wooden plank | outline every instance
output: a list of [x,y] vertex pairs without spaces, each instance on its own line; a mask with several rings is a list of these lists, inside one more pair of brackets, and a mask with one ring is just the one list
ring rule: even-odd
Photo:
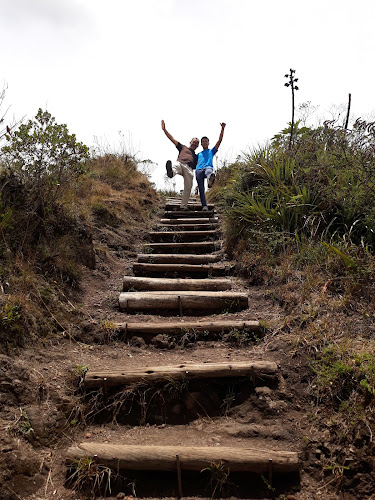
[[209,466],[212,462],[217,463],[223,462],[231,472],[249,472],[263,474],[267,474],[272,463],[272,470],[277,473],[299,472],[298,456],[297,452],[253,449],[242,449],[238,447],[215,447],[152,446],[108,444],[96,442],[86,442],[70,447],[67,451],[68,462],[79,458],[94,457],[97,463],[118,470],[147,470],[176,471],[176,455],[178,455],[182,470],[200,471]]
[[203,254],[214,251],[220,248],[223,244],[222,240],[218,240],[214,241],[190,242],[161,242],[147,243],[142,246],[145,252],[149,251],[155,254],[160,253],[164,253],[169,251],[173,251],[175,253],[184,253],[191,252],[197,254]]
[[177,218],[173,219],[165,218],[161,218],[160,221],[161,224],[173,225],[178,224],[188,225],[205,224],[214,224],[219,222],[219,219],[216,217],[203,217],[197,218],[199,217],[195,218]]
[[180,264],[176,263],[166,264],[140,263],[133,263],[133,271],[135,275],[144,275],[149,276],[153,273],[163,274],[170,273],[198,274],[211,275],[220,275],[227,274],[231,271],[231,266],[217,263],[205,264]]
[[[175,196],[171,196],[173,197],[168,197],[164,200],[167,202],[172,202],[181,203],[182,199],[181,197]],[[198,200],[198,198],[194,197],[189,197],[188,202],[191,202],[196,203]]]
[[127,370],[108,370],[104,371],[98,370],[91,370],[86,373],[84,384],[85,388],[90,389],[103,386],[112,387],[144,382],[148,383],[158,381],[179,380],[184,379],[188,380],[229,378],[238,377],[252,377],[257,378],[271,375],[276,375],[278,371],[278,367],[275,362],[257,360],[253,361],[247,361],[220,363],[184,363],[179,365],[167,366],[155,366],[143,368]]
[[158,226],[162,232],[163,231],[169,229],[170,229],[174,231],[203,231],[216,229],[220,226],[219,225],[218,223],[206,223],[202,224],[194,224],[196,225],[188,224],[180,224],[176,225],[170,224],[158,224]]
[[151,292],[121,292],[119,299],[119,305],[120,309],[128,312],[143,310],[158,310],[160,313],[170,311],[184,311],[188,310],[205,311],[208,313],[211,311],[234,310],[240,310],[248,307],[248,297],[246,293],[236,292],[183,291]]
[[[167,203],[165,206],[165,211],[176,211],[176,210],[180,211],[180,204],[178,203]],[[188,203],[188,210],[201,211],[202,211],[202,205],[199,203]],[[214,205],[207,205],[209,210],[213,210],[214,209]]]
[[194,241],[202,241],[209,239],[218,238],[221,232],[217,230],[208,230],[206,231],[157,231],[149,232],[149,235],[152,241],[152,242],[167,241],[171,242]]
[[184,321],[164,322],[155,323],[154,321],[138,323],[136,322],[118,323],[114,323],[116,330],[133,335],[156,335],[160,334],[175,335],[182,335],[188,332],[193,332],[198,333],[202,332],[215,333],[222,333],[234,330],[243,331],[243,330],[255,332],[262,330],[259,321],[236,321],[226,320],[204,321]]
[[201,290],[208,290],[212,291],[229,290],[232,288],[232,281],[228,279],[177,279],[159,278],[141,277],[125,276],[123,279],[123,292],[128,291],[131,289],[138,291],[143,290],[176,290]]
[[205,264],[218,262],[222,259],[220,255],[210,254],[203,255],[185,254],[138,254],[137,261],[140,263],[167,264],[165,263],[186,264]]
[[200,218],[204,215],[206,217],[210,218],[214,217],[216,211],[212,210],[211,210],[203,212],[201,210],[197,211],[181,211],[178,210],[174,211],[165,211],[163,215],[163,217],[168,219],[181,218]]

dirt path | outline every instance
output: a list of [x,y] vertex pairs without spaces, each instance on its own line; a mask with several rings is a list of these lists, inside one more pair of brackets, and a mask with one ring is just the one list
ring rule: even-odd
[[[103,398],[89,402],[89,409],[97,405],[86,418],[86,425],[66,433],[66,437],[57,441],[54,448],[40,446],[41,478],[23,487],[31,493],[16,497],[32,500],[56,498],[62,500],[89,498],[65,487],[65,458],[69,446],[84,443],[172,446],[182,448],[186,446],[284,451],[298,453],[300,475],[285,479],[267,475],[245,481],[243,489],[237,491],[242,498],[269,498],[278,494],[282,498],[306,500],[337,497],[323,489],[320,476],[314,473],[313,458],[306,450],[306,442],[317,437],[311,435],[311,427],[307,415],[313,410],[306,396],[308,381],[301,379],[302,368],[293,363],[290,348],[278,331],[283,325],[283,311],[265,298],[264,290],[258,287],[246,288],[237,278],[232,277],[234,291],[247,292],[249,307],[223,313],[201,314],[158,313],[141,310],[129,314],[117,308],[123,275],[131,275],[136,255],[129,252],[128,260],[112,259],[108,275],[105,280],[100,270],[93,273],[85,279],[81,308],[89,313],[83,337],[86,343],[72,339],[68,343],[48,346],[38,358],[38,369],[41,374],[48,373],[48,387],[51,394],[62,394],[70,391],[69,386],[63,387],[62,378],[80,367],[89,367],[90,371],[111,371],[195,363],[203,364],[258,360],[274,362],[280,366],[277,376],[270,384],[262,381],[250,389],[239,380],[226,386],[223,393],[218,381],[193,383],[178,399],[167,397],[160,386],[153,387],[152,394],[144,387],[136,394],[132,393],[135,412],[125,411],[126,405],[119,407],[119,397],[124,395],[123,389],[105,396],[111,401],[110,409],[103,412]],[[189,321],[223,321],[241,321],[260,320],[268,326],[265,336],[260,334],[253,338],[238,335],[230,338],[224,334],[215,339],[203,336],[186,335],[182,343],[180,337],[154,338],[128,337],[125,342],[112,326],[116,323],[169,323],[179,321],[182,326]],[[135,493],[145,497],[178,496],[176,475],[152,473],[129,480],[127,489],[113,485],[113,498],[125,498],[121,492],[130,497]],[[213,483],[206,478],[190,478],[189,473],[183,473],[183,491],[192,498],[212,495]],[[87,401],[81,398],[80,403],[73,408],[70,417],[71,422],[87,413]],[[22,356],[22,362],[31,364],[35,357],[35,352],[27,349]],[[237,496],[229,481],[222,488],[222,496]],[[143,413],[138,397],[148,406]],[[13,487],[20,492],[16,478]],[[43,404],[48,408],[48,397]],[[197,488],[191,487],[197,480]]]

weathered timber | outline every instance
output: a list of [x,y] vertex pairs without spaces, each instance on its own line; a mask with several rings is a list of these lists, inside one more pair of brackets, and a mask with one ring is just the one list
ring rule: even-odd
[[201,290],[199,291],[206,290],[215,291],[230,290],[232,287],[232,281],[228,279],[175,279],[161,278],[139,277],[125,276],[123,279],[123,292],[128,291],[131,289],[140,291],[143,290],[150,290],[148,291],[157,290]]
[[119,299],[119,309],[129,312],[144,310],[158,310],[159,314],[165,311],[179,311],[180,313],[191,310],[208,312],[213,311],[232,310],[240,310],[248,307],[248,297],[246,293],[236,292],[183,291],[154,292],[121,292]]
[[203,224],[194,224],[196,225],[188,224],[180,224],[176,225],[170,224],[159,224],[158,226],[162,231],[170,229],[174,231],[204,231],[211,230],[219,228],[219,224],[217,223],[205,223]]
[[200,255],[186,254],[138,254],[137,259],[139,263],[166,264],[166,263],[185,264],[204,264],[213,263],[217,262],[221,260],[221,256],[213,254]]
[[185,379],[189,380],[204,379],[213,379],[239,377],[247,377],[260,378],[263,376],[277,375],[278,365],[274,362],[259,360],[247,361],[220,363],[202,363],[198,364],[186,363],[170,366],[160,366],[126,370],[99,371],[90,370],[86,373],[84,384],[85,388],[90,389],[103,386],[104,384],[108,387],[123,386],[123,385],[144,382],[153,382],[173,379],[176,380]]
[[[175,211],[166,211],[164,212],[163,217],[168,219],[183,218],[201,218],[203,214],[201,210],[197,211],[190,210],[186,211],[177,210]],[[213,210],[209,210],[204,212],[204,216],[210,218],[214,217],[215,213],[215,211]]]
[[218,238],[221,233],[217,230],[208,230],[206,231],[163,231],[149,232],[149,235],[152,241],[152,242],[167,241],[172,242],[195,241],[199,241]]
[[[169,202],[181,203],[182,199],[181,197],[167,197],[166,200],[167,204]],[[196,197],[189,197],[188,202],[190,202],[197,203],[198,201]]]
[[176,456],[178,456],[180,464],[182,470],[200,471],[214,463],[222,463],[233,472],[248,472],[266,474],[271,470],[277,473],[284,473],[299,472],[298,456],[297,452],[253,449],[242,449],[238,447],[203,447],[157,446],[107,444],[97,442],[83,443],[70,447],[67,451],[68,463],[77,458],[94,457],[97,463],[118,470],[147,470],[176,471]]
[[[179,203],[167,203],[165,206],[165,211],[174,211],[178,210],[179,211],[181,210],[180,205]],[[201,211],[202,211],[202,205],[199,203],[190,203],[189,201],[188,206],[188,210]],[[211,205],[207,205],[209,210],[213,210],[215,206]]]
[[190,225],[203,224],[207,224],[218,223],[219,219],[216,217],[201,217],[199,218],[174,218],[176,219],[162,218],[160,219],[160,223],[163,224],[173,225],[177,224]]
[[138,263],[133,263],[133,271],[136,276],[144,275],[149,276],[153,273],[162,274],[171,274],[173,273],[195,275],[197,274],[206,276],[211,275],[222,275],[227,274],[231,271],[231,266],[217,263],[207,264],[174,264],[176,263],[168,264]]
[[164,253],[170,251],[177,253],[186,253],[203,254],[214,251],[221,248],[222,244],[223,244],[222,240],[217,240],[215,241],[191,242],[163,242],[159,243],[157,242],[144,244],[143,247],[145,252],[149,251],[155,254],[160,253]]
[[202,332],[215,333],[222,333],[235,330],[240,331],[248,331],[255,332],[260,331],[262,327],[258,321],[241,321],[219,320],[213,321],[206,321],[162,322],[156,323],[152,321],[139,323],[134,322],[120,323],[114,323],[115,329],[121,333],[132,335],[157,335],[161,334],[174,335],[183,335],[187,332],[191,332],[198,333]]

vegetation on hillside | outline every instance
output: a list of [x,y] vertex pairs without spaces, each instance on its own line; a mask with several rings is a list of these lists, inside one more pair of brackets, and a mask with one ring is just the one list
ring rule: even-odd
[[294,124],[293,144],[290,143],[290,126],[274,137],[270,144],[243,155],[236,162],[219,170],[216,186],[210,192],[211,200],[220,205],[225,215],[228,251],[237,260],[239,270],[253,284],[262,284],[270,298],[283,306],[286,312],[285,324],[281,326],[293,356],[300,357],[309,371],[309,392],[316,404],[316,412],[311,417],[312,423],[317,425],[322,436],[322,443],[313,443],[316,448],[322,447],[323,470],[342,488],[349,487],[357,474],[369,470],[374,445],[375,413],[375,309],[374,296],[375,274],[375,124],[358,119],[349,131],[331,121],[310,129],[299,122]]
[[137,221],[146,222],[157,204],[157,196],[146,176],[138,171],[136,158],[125,154],[107,154],[97,157],[90,155],[88,148],[77,140],[74,134],[70,134],[66,125],[57,124],[51,114],[40,109],[35,118],[4,134],[0,159],[0,349],[8,352],[10,348],[23,345],[37,336],[43,339],[61,335],[72,335],[79,322],[80,312],[72,295],[79,289],[85,267],[95,269],[97,260],[103,257],[105,250],[95,243],[95,230],[118,232],[136,231]]

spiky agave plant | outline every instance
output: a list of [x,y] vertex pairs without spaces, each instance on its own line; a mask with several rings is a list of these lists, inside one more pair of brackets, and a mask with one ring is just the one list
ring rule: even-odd
[[278,231],[287,233],[288,235],[307,231],[308,223],[316,213],[319,202],[317,194],[311,189],[309,184],[300,180],[294,159],[280,152],[274,152],[264,155],[265,160],[260,163],[253,163],[252,158],[248,158],[249,168],[256,179],[256,183],[251,190],[236,192],[232,193],[233,199],[232,205],[228,210],[228,214],[231,219],[239,220],[253,227],[256,231]]

